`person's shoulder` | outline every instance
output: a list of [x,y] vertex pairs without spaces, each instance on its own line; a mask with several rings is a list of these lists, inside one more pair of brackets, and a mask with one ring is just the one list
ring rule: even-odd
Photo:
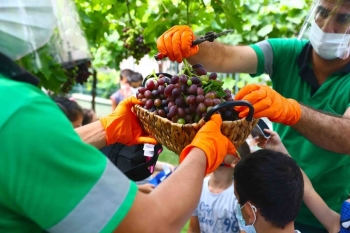
[[296,38],[271,38],[266,40],[272,47],[278,47],[290,49],[300,49],[305,46],[305,44],[309,41],[305,40],[301,40]]
[[[44,110],[43,105],[48,104],[52,104],[52,102],[48,96],[40,89],[34,85],[22,82],[15,81],[4,77],[0,77],[0,101],[1,117],[2,123],[8,119],[14,114],[27,106],[36,107]],[[26,111],[21,114],[25,115]]]

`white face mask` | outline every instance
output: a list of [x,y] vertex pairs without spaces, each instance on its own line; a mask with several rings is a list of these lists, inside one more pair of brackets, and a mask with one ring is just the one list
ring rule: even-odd
[[312,22],[311,27],[309,34],[309,39],[312,46],[316,53],[321,57],[327,60],[338,58],[345,59],[349,57],[350,47],[350,34],[338,33],[327,33],[323,32],[321,28],[317,24],[316,22]]
[[0,1],[0,51],[12,59],[17,60],[45,45],[50,40],[56,26],[56,17],[54,11],[53,1],[49,0],[42,1],[32,0],[13,0],[9,1]]
[[131,87],[131,91],[133,96],[136,96],[137,92],[138,94],[138,89],[140,88],[135,88]]

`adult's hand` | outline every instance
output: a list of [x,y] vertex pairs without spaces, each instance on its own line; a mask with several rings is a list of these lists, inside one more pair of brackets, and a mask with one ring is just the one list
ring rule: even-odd
[[[282,123],[286,125],[292,125],[296,124],[299,120],[301,116],[301,108],[298,102],[292,99],[288,99],[282,96],[271,88],[265,85],[251,84],[246,86],[239,91],[235,97],[235,100],[244,100],[248,101],[252,104],[255,110],[254,115],[255,119],[256,118],[266,117],[273,122],[277,122]],[[234,108],[239,112],[239,117],[245,117],[248,113],[248,107],[239,106]]]
[[141,105],[143,103],[134,97],[129,97],[118,104],[118,105],[114,112],[106,116],[99,119],[102,125],[106,132],[106,140],[107,146],[118,142],[130,146],[130,145],[147,143],[152,144],[156,144],[157,142],[155,139],[148,136],[146,134],[142,129],[138,120],[136,116],[132,111],[132,107],[137,104]]
[[183,59],[191,56],[197,53],[199,49],[198,45],[192,47],[192,42],[195,38],[194,34],[191,28],[187,26],[183,25],[177,25],[168,30],[161,35],[157,40],[157,46],[158,50],[163,56],[167,56],[171,61],[176,61],[181,63]]
[[217,167],[223,162],[226,155],[234,155],[238,158],[239,158],[236,153],[236,149],[232,142],[226,137],[222,135],[221,130],[222,120],[220,114],[214,114],[211,118],[197,133],[191,144],[190,144],[184,148],[180,155],[180,163],[182,162],[191,150],[191,149],[195,147],[201,149],[206,154],[207,160],[206,175],[216,170]]

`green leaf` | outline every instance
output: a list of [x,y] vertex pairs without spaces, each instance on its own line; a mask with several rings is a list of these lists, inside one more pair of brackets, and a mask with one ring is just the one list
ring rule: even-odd
[[273,30],[273,25],[267,25],[263,27],[257,32],[258,37],[259,36],[262,37],[264,37],[268,34]]

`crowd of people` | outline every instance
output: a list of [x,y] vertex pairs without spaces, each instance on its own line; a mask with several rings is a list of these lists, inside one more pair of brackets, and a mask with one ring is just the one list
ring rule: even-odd
[[[190,144],[185,147],[179,156],[180,165],[172,169],[172,174],[157,186],[139,186],[122,173],[100,149],[118,143],[128,146],[144,144],[157,145],[157,141],[145,133],[132,109],[134,105],[143,103],[133,96],[144,79],[139,73],[129,70],[122,70],[120,80],[121,88],[111,96],[113,112],[98,119],[93,111],[83,108],[73,99],[63,96],[48,97],[38,86],[39,81],[36,77],[19,66],[15,61],[24,55],[35,51],[48,42],[56,27],[54,22],[56,1],[44,0],[37,4],[37,11],[33,11],[21,0],[11,3],[12,9],[25,20],[12,29],[28,32],[30,36],[14,41],[0,30],[0,38],[4,46],[0,47],[0,161],[0,232],[151,232],[179,232],[189,220],[189,232],[219,232],[297,233],[350,232],[350,190],[350,144],[348,140],[350,133],[350,43],[349,28],[350,0],[314,0],[301,35],[308,39],[268,39],[249,46],[235,46],[214,42],[206,42],[192,47],[192,42],[196,36],[189,26],[177,25],[164,32],[157,40],[157,47],[160,53],[173,61],[181,62],[185,58],[192,64],[201,63],[210,71],[230,73],[249,73],[254,77],[266,72],[271,77],[273,88],[258,84],[250,84],[244,87],[234,96],[235,100],[247,100],[254,106],[254,118],[266,117],[273,122],[273,130],[264,129],[271,137],[252,137],[261,149],[251,152],[248,143],[238,149],[221,131],[222,118],[216,113],[200,129]],[[241,118],[247,115],[247,107],[235,107]],[[23,22],[46,23],[44,27]],[[164,164],[159,163],[160,171]]]

